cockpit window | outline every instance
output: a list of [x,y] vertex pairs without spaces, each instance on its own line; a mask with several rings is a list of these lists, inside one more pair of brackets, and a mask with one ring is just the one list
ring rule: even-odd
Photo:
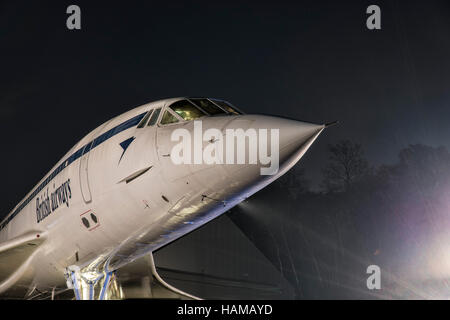
[[156,123],[158,118],[161,111],[161,108],[157,108],[159,109],[155,109],[155,111],[154,111],[150,120],[148,124],[148,126],[152,126]]
[[227,111],[228,113],[237,115],[241,113],[235,109],[228,103],[222,100],[210,99],[219,106]]
[[190,100],[202,109],[211,115],[224,114],[226,114],[226,112],[213,103],[207,99],[190,99]]
[[205,114],[199,109],[190,102],[187,100],[182,100],[174,103],[170,106],[170,110],[171,109],[175,112],[182,118],[187,121],[192,120],[205,116]]
[[179,121],[169,110],[166,110],[163,115],[162,120],[161,118],[160,124],[163,125],[175,123]]
[[153,111],[154,110],[150,110],[144,117],[138,125],[137,128],[143,128],[146,124],[149,118]]

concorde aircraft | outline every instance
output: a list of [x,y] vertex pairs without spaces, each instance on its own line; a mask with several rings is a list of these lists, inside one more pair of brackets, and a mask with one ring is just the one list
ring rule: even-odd
[[[151,102],[124,113],[104,123],[88,134],[75,145],[0,223],[0,298],[18,298],[23,299],[54,298],[69,293],[68,298],[85,299],[118,299],[132,297],[163,297],[189,299],[199,298],[169,285],[157,272],[152,253],[162,247],[214,219],[281,176],[299,160],[326,126],[271,116],[245,114],[226,100],[182,97]],[[144,269],[150,276],[147,286],[136,294],[126,294],[121,275],[128,267],[129,272]],[[259,140],[257,156],[265,156],[257,162],[251,144]],[[239,161],[239,149],[247,153]],[[213,159],[206,159],[209,150]],[[190,134],[194,141],[187,141]],[[140,266],[134,269],[129,266]]]

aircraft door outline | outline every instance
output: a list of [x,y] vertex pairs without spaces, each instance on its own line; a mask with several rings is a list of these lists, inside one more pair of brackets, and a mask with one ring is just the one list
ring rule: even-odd
[[93,141],[92,141],[84,147],[80,161],[79,174],[80,183],[80,187],[83,199],[86,204],[91,202],[92,200],[92,196],[90,188],[89,179],[88,165],[89,161],[90,150],[92,146]]

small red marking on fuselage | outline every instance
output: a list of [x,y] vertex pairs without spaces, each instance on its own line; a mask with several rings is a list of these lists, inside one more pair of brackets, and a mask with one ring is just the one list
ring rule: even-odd
[[36,237],[39,238],[40,236],[38,233]]
[[100,226],[100,223],[98,224],[94,227],[88,230],[89,231],[91,231],[95,229]]
[[82,216],[87,213],[91,211],[93,209],[89,209],[89,210],[79,215]]

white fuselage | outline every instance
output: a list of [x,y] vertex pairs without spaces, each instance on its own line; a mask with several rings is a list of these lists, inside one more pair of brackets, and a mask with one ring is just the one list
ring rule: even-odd
[[[48,174],[10,214],[10,218],[0,231],[0,243],[7,241],[31,232],[46,238],[42,245],[26,260],[21,276],[21,286],[33,285],[44,290],[56,286],[61,287],[65,285],[64,272],[69,265],[85,267],[97,259],[104,259],[109,270],[114,270],[182,236],[223,213],[280,176],[296,163],[323,129],[321,126],[274,117],[255,115],[228,115],[202,118],[204,128],[270,128],[278,128],[280,132],[280,168],[277,174],[269,176],[260,175],[260,165],[238,164],[174,164],[170,156],[171,149],[175,143],[171,141],[171,131],[181,127],[193,131],[193,121],[186,121],[164,126],[156,125],[137,129],[137,125],[150,108],[165,107],[177,99],[159,101],[141,106],[123,114],[103,124],[87,135],[67,153]],[[6,292],[11,285],[5,285],[0,291]]]

